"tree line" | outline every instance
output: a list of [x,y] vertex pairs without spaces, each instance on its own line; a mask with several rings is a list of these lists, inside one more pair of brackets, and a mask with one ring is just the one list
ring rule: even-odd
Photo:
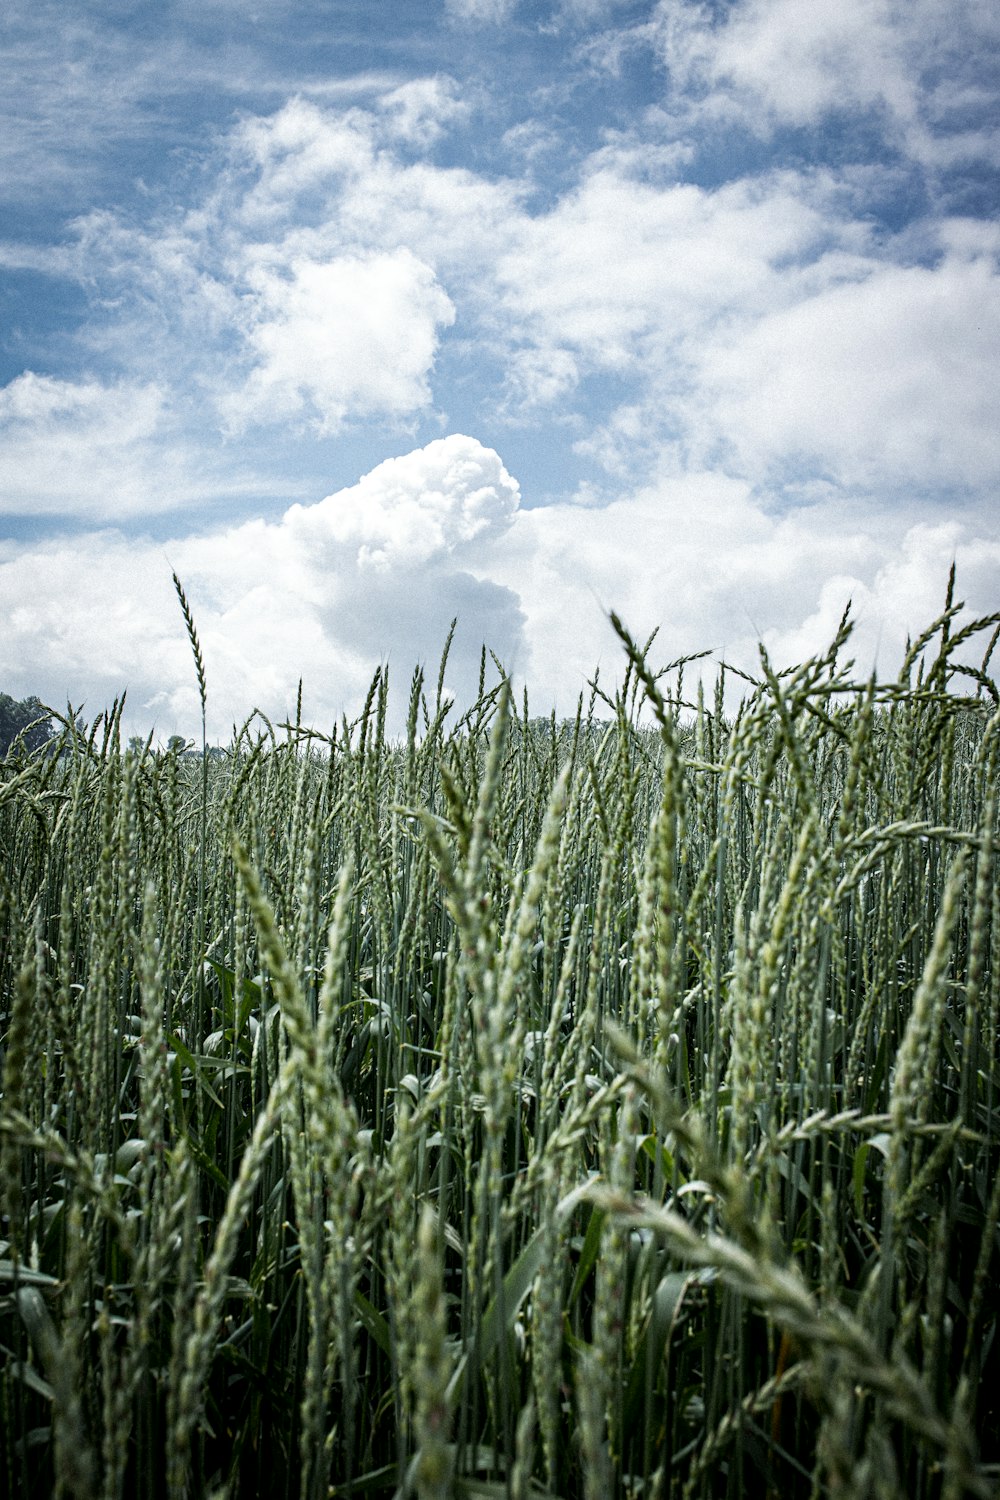
[[43,749],[55,733],[51,711],[34,695],[18,701],[6,693],[0,693],[0,757],[4,757],[17,746],[28,752]]
[[[36,695],[17,700],[7,693],[0,693],[0,761],[12,753],[34,753],[42,750],[54,740],[58,729],[57,717]],[[166,752],[178,756],[201,755],[194,747],[194,742],[181,735],[169,735]],[[129,750],[140,756],[148,747],[149,741],[133,735],[128,742]],[[78,731],[86,733],[84,721],[77,716],[75,721]],[[209,747],[210,758],[223,754],[219,747]]]

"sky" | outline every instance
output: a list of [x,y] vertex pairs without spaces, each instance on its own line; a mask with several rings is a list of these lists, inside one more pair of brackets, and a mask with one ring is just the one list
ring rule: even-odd
[[643,638],[658,626],[658,661],[704,650],[752,672],[761,641],[779,668],[825,647],[851,599],[858,670],[895,674],[907,641],[940,612],[952,561],[968,618],[1000,607],[1000,13],[993,0],[157,0],[5,0],[0,42],[0,690],[95,715],[127,688],[127,731],[195,734],[199,692],[171,573],[182,578],[202,642],[212,738],[224,742],[255,708],[280,721],[293,709],[301,677],[305,719],[320,728],[359,710],[374,668],[388,665],[397,724],[418,662],[433,680],[451,619],[459,618],[446,685],[465,704],[475,691],[484,642],[528,690],[533,713],[570,713],[597,668],[609,689],[623,672],[609,610]]

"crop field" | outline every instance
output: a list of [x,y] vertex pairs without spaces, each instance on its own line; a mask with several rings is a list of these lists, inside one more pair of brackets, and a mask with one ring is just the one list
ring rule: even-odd
[[[328,734],[252,716],[223,751],[122,747],[121,703],[84,731],[70,718],[46,753],[12,753],[0,766],[0,1492],[13,1497],[484,1497],[955,1500],[1000,1489],[1000,839],[996,803],[1000,702],[989,668],[1000,616],[957,627],[950,593],[945,613],[914,643],[897,678],[866,681],[854,671],[846,622],[825,654],[777,674],[764,653],[754,680],[723,673],[703,697],[693,660],[668,665],[621,627],[621,686],[588,685],[574,721],[537,720],[487,653],[475,704],[450,705],[441,672],[411,679],[407,734],[387,735],[388,676],[378,671],[359,717]],[[212,683],[181,591],[203,708]]]

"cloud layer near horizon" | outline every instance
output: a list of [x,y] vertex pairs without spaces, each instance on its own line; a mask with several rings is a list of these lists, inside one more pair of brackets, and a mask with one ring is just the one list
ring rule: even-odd
[[351,487],[312,505],[294,505],[274,524],[258,520],[160,546],[107,530],[0,552],[0,587],[8,604],[9,627],[0,650],[0,671],[11,692],[35,692],[57,705],[90,684],[89,712],[128,688],[127,726],[136,732],[194,733],[198,714],[193,669],[170,573],[179,572],[193,607],[208,672],[211,734],[221,740],[256,706],[278,721],[292,712],[299,678],[304,678],[307,721],[321,727],[359,710],[375,661],[388,662],[395,689],[391,726],[399,730],[410,674],[419,661],[432,679],[452,617],[460,620],[447,686],[463,705],[473,700],[484,642],[531,691],[536,712],[569,714],[597,666],[609,686],[621,676],[621,659],[606,617],[615,607],[638,635],[661,623],[663,659],[705,649],[753,672],[759,635],[780,666],[826,647],[850,598],[859,624],[853,649],[861,672],[897,670],[907,633],[915,634],[940,611],[949,563],[954,557],[969,615],[987,611],[1000,565],[1000,546],[976,511],[946,522],[906,511],[873,516],[833,496],[791,513],[769,512],[743,482],[711,475],[668,476],[600,511],[570,504],[521,510],[518,486],[495,453],[468,436],[453,435],[380,465]]

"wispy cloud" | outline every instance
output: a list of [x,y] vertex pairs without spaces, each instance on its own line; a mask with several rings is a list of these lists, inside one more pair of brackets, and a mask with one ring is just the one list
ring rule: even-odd
[[[833,120],[848,121],[853,131],[866,127],[885,146],[933,170],[966,158],[996,162],[1000,68],[997,63],[1000,26],[996,8],[979,0],[842,0],[836,5],[803,6],[796,0],[737,0],[723,8],[700,0],[658,0],[648,18],[589,40],[589,53],[613,68],[631,50],[650,48],[669,78],[663,108],[674,129],[689,132],[726,125],[764,138],[786,128],[813,129]],[[935,185],[945,194],[948,184],[940,179]]]
[[0,65],[4,89],[4,128],[0,135],[0,173],[5,201],[78,210],[120,170],[119,152],[126,147],[137,157],[135,173],[143,173],[143,149],[155,145],[161,161],[193,137],[185,113],[171,110],[170,101],[211,88],[236,97],[256,68],[250,52],[236,41],[224,58],[198,46],[182,32],[168,29],[150,41],[81,3],[69,9],[55,0],[11,0],[5,9]]
[[155,384],[105,383],[95,380],[65,381],[28,372],[0,389],[0,513],[10,516],[124,522],[191,507],[214,508],[224,501],[256,494],[257,501],[290,488],[252,471],[234,455],[216,453],[192,427],[191,411],[174,410],[171,391]]
[[177,464],[171,477],[159,472],[154,443],[165,425],[165,393],[156,387],[105,386],[97,382],[65,382],[28,373],[0,390],[0,468],[4,477],[4,502],[7,512],[37,515],[52,512],[79,516],[128,515],[176,504],[170,479],[177,479]]
[[445,74],[413,79],[381,93],[377,107],[386,122],[390,134],[407,145],[424,153],[443,138],[450,127],[469,118],[470,104],[463,98],[457,81]]
[[509,18],[517,7],[518,0],[445,0],[445,7],[448,14],[458,20],[480,24],[497,25]]

